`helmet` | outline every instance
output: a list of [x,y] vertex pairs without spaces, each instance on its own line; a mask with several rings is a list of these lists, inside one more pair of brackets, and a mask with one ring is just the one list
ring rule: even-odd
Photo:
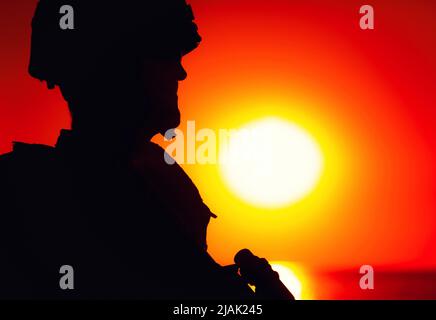
[[73,78],[84,76],[102,60],[116,64],[118,59],[123,62],[138,56],[160,57],[176,53],[184,55],[196,48],[201,41],[191,8],[184,0],[71,0],[67,2],[74,11],[74,28],[65,30],[60,27],[60,21],[63,15],[60,11],[65,2],[60,0],[39,0],[32,23],[31,50],[29,72],[31,76],[42,81],[46,81],[49,88]]

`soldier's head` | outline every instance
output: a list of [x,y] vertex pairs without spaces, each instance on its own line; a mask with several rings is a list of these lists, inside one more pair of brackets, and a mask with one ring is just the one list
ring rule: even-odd
[[116,1],[98,0],[40,0],[32,22],[32,42],[29,72],[33,77],[46,82],[49,88],[59,87],[70,108],[73,129],[86,131],[99,130],[108,130],[114,133],[127,134],[143,130],[147,134],[162,133],[179,125],[180,119],[177,94],[178,82],[185,79],[186,73],[181,64],[181,57],[196,48],[201,40],[194,23],[191,9],[184,0],[120,0]]

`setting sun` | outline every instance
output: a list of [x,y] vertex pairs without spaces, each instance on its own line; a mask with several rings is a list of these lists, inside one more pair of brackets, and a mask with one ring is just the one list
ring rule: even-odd
[[308,300],[313,299],[311,292],[309,280],[307,275],[305,271],[299,266],[295,264],[284,261],[278,261],[274,262],[271,262],[271,268],[279,274],[280,279],[283,283],[294,296],[295,300]]
[[320,177],[323,161],[321,152],[316,142],[306,131],[294,124],[278,118],[266,118],[249,124],[243,127],[230,137],[228,145],[220,151],[220,157],[221,171],[230,189],[247,202],[262,207],[279,207],[295,203],[306,195],[314,188]]

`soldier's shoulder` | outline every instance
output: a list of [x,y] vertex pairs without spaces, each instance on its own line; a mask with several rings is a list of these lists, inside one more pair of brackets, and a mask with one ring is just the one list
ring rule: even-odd
[[38,144],[31,144],[20,142],[13,142],[13,147],[12,151],[4,154],[0,155],[0,170],[4,170],[12,167],[20,163],[29,163],[41,161],[50,157],[53,155],[54,148],[46,145]]
[[154,175],[159,176],[162,185],[164,185],[169,194],[173,194],[173,200],[177,202],[177,197],[182,203],[182,201],[186,203],[192,208],[196,207],[199,210],[205,212],[205,216],[210,217],[216,217],[204,203],[200,193],[194,182],[181,166],[168,154],[164,148],[159,145],[151,142],[148,146],[154,155],[153,158],[160,164],[155,167]]
[[152,142],[150,142],[147,147],[150,155],[151,155],[150,159],[155,162],[156,168],[162,174],[162,178],[166,179],[170,178],[176,181],[182,182],[183,181],[196,189],[192,181],[181,166],[176,162],[176,160],[169,155],[164,148],[157,144]]
[[156,143],[152,142],[148,142],[144,144],[143,149],[144,153],[141,154],[140,157],[142,160],[147,159],[147,162],[157,169],[164,169],[164,170],[168,169],[171,171],[184,171],[178,164],[166,151],[163,147]]
[[32,144],[21,142],[13,142],[13,148],[12,153],[18,155],[27,155],[44,156],[50,154],[54,151],[54,147],[42,144]]
[[5,154],[0,154],[0,165],[4,163],[10,162],[13,156],[13,152],[11,151],[12,152],[3,153]]
[[1,173],[7,169],[13,161],[13,152],[9,152],[0,155],[0,173]]

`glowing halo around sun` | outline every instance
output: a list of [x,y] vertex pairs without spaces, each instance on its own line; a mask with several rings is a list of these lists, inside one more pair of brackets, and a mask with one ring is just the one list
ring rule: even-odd
[[318,145],[311,135],[303,129],[288,121],[272,117],[262,119],[248,124],[239,129],[235,133],[231,134],[226,145],[220,147],[220,167],[221,173],[230,189],[247,202],[260,207],[271,208],[283,207],[297,202],[313,190],[319,180],[323,165],[323,159],[321,151]]
[[281,281],[293,295],[296,300],[312,300],[316,297],[313,293],[313,289],[309,273],[301,265],[285,261],[274,261],[270,263],[273,270],[277,272]]

